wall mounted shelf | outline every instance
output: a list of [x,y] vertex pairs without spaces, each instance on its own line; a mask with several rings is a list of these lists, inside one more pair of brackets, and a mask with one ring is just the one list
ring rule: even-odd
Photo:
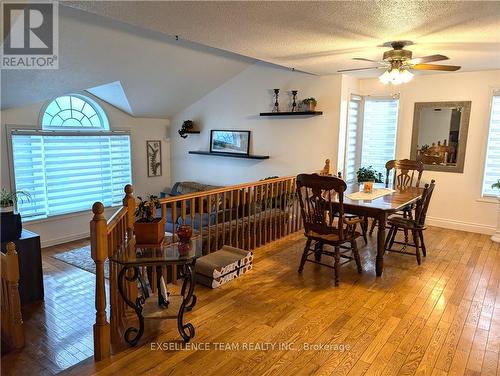
[[189,151],[188,154],[205,155],[213,156],[226,157],[238,158],[247,159],[251,159],[262,160],[271,158],[269,156],[257,155],[248,155],[242,154],[224,153],[215,152],[203,151]]
[[323,114],[323,112],[321,111],[302,111],[298,112],[268,112],[260,113],[260,116],[318,116]]
[[199,134],[202,132],[200,131],[189,131],[185,132],[185,134]]

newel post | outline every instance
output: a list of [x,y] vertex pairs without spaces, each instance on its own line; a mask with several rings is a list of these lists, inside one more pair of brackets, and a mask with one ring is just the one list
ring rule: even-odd
[[134,231],[135,214],[136,202],[135,198],[133,194],[133,187],[131,184],[127,184],[124,189],[125,195],[123,202],[123,206],[128,207],[127,218],[127,236],[128,240],[132,239]]
[[90,223],[91,245],[91,255],[96,265],[96,284],[95,297],[96,321],[93,327],[94,343],[94,359],[97,361],[110,357],[110,325],[107,321],[106,314],[106,295],[104,273],[104,262],[108,255],[107,244],[107,224],[104,215],[104,205],[100,202],[95,202],[92,208],[94,216]]
[[8,285],[8,290],[7,292],[8,296],[6,300],[10,302],[9,307],[10,311],[8,317],[9,323],[9,327],[12,331],[10,340],[12,345],[17,349],[24,347],[25,341],[22,316],[21,311],[21,306],[19,292],[19,270],[18,255],[16,251],[15,244],[12,242],[8,242],[6,248],[7,262],[5,266],[6,270],[5,272]]

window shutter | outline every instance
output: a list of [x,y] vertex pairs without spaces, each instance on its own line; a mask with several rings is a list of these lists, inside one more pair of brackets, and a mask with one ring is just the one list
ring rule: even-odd
[[360,124],[361,98],[353,95],[349,102],[347,132],[346,141],[345,174],[344,179],[348,182],[354,181],[356,177],[356,171],[359,164],[358,151],[360,139],[358,136],[360,129]]
[[493,96],[492,101],[487,147],[484,177],[483,181],[482,194],[484,196],[497,196],[500,192],[491,188],[491,185],[500,179],[500,92],[496,92]]
[[13,134],[12,139],[15,179],[16,189],[28,192],[32,197],[31,202],[21,204],[18,209],[24,217],[41,218],[85,210],[89,210],[95,201],[100,201],[106,206],[116,205],[120,203],[123,197],[123,186],[131,181],[130,136],[125,134],[89,135],[35,135]]
[[371,166],[385,175],[385,165],[387,161],[395,158],[395,152],[398,116],[398,106],[399,100],[395,99],[380,99],[367,97],[365,101],[363,121],[363,138],[361,156],[361,166],[366,167]]

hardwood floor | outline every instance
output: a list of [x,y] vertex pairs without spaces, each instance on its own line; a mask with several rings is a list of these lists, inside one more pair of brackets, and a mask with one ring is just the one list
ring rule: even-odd
[[[433,228],[426,232],[428,256],[419,267],[414,257],[397,254],[386,255],[384,276],[376,279],[374,271],[374,244],[361,249],[364,271],[361,276],[356,273],[354,262],[341,268],[341,286],[335,289],[332,270],[308,263],[302,275],[296,273],[304,241],[300,234],[257,250],[254,271],[216,290],[198,287],[198,304],[188,316],[197,329],[192,348],[157,350],[159,344],[181,346],[175,326],[172,322],[159,338],[142,339],[142,346],[128,350],[100,363],[86,362],[69,370],[67,374],[131,375],[146,374],[189,375],[193,374],[214,375],[422,375],[499,375],[498,367],[500,347],[500,248],[483,235]],[[210,351],[204,351],[200,346],[210,347]]]
[[95,279],[94,275],[53,258],[54,254],[88,245],[88,240],[82,240],[48,248],[42,249],[42,260],[44,279],[45,298],[44,302],[32,304],[22,308],[26,339],[26,346],[22,351],[9,353],[1,358],[1,375],[52,375],[70,367],[93,355],[93,347],[92,328],[95,318],[94,299]]
[[[353,262],[341,268],[340,287],[335,288],[332,269],[307,263],[301,276],[296,273],[304,241],[302,235],[295,235],[255,251],[255,270],[214,291],[197,285],[198,304],[186,318],[195,325],[196,335],[189,349],[182,345],[174,321],[165,322],[165,329],[158,338],[144,338],[137,348],[129,349],[103,362],[95,363],[90,359],[64,372],[71,375],[130,375],[149,374],[188,375],[192,374],[215,375],[414,375],[500,375],[500,247],[486,236],[431,227],[425,234],[429,254],[418,267],[415,257],[391,253],[385,256],[384,277],[376,278],[374,271],[375,241],[367,247],[360,247],[364,273],[358,275]],[[27,320],[29,341],[36,337],[29,331],[40,330],[40,325],[54,329],[56,321],[52,316],[68,320],[58,329],[42,334],[47,342],[40,351],[25,349],[28,354],[9,361],[10,367],[20,373],[39,374],[55,372],[54,353],[62,354],[61,359],[75,357],[76,341],[72,336],[63,337],[70,327],[80,329],[74,336],[91,348],[91,327],[94,318],[93,291],[93,275],[60,262],[44,254],[46,294],[51,300],[45,303],[45,316],[40,315],[34,324]],[[59,334],[64,340],[60,343],[48,340],[47,334]],[[73,318],[76,311],[87,317]],[[63,307],[52,306],[55,298]],[[2,358],[2,374],[16,374],[4,372],[4,358]],[[157,350],[160,345],[176,347]]]

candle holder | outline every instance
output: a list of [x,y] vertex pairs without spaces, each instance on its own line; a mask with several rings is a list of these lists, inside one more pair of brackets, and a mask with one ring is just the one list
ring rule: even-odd
[[296,90],[292,90],[292,94],[293,100],[292,105],[291,112],[295,112],[297,111],[297,107],[296,98],[298,91]]
[[279,104],[278,100],[279,94],[280,89],[274,89],[275,102],[274,105],[272,112],[280,112],[279,109]]

